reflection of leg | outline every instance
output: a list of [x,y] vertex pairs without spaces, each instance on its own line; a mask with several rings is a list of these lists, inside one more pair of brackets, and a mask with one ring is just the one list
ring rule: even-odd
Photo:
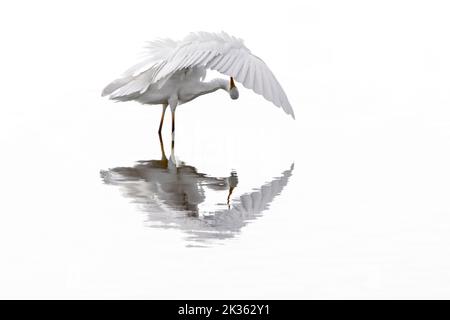
[[165,112],[168,105],[167,104],[163,104],[163,106],[161,118],[158,132],[159,134],[160,136],[161,134],[164,118]]
[[232,171],[229,178],[227,179],[229,187],[229,193],[227,199],[227,203],[229,210],[230,208],[230,198],[234,189],[238,184],[238,179],[236,171]]
[[171,146],[172,150],[174,149],[175,135],[175,110],[173,110],[172,113],[172,142]]
[[227,203],[229,210],[230,208],[230,198],[235,187],[230,186],[229,191],[229,193],[227,199]]

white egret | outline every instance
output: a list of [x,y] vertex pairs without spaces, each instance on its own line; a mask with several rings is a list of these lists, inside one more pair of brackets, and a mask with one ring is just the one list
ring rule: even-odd
[[[285,93],[273,74],[264,62],[256,56],[244,45],[243,40],[229,35],[224,32],[218,33],[199,32],[192,33],[179,42],[169,39],[162,39],[150,42],[148,46],[145,58],[139,63],[129,69],[118,79],[109,84],[102,92],[102,96],[108,95],[112,100],[125,101],[134,100],[144,104],[162,104],[162,112],[158,134],[161,134],[166,108],[170,106],[172,114],[172,144],[174,140],[175,128],[175,111],[178,105],[188,102],[202,95],[221,89],[227,91],[233,100],[239,98],[239,92],[234,81],[240,82],[243,86],[252,90],[277,106],[281,108],[295,119],[294,112]],[[217,71],[230,77],[230,81],[218,78],[210,81],[204,81],[208,69]]]

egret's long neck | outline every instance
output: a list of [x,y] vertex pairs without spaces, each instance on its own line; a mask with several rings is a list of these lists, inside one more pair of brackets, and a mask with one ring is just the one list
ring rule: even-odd
[[202,95],[210,93],[219,90],[217,89],[222,89],[226,91],[228,91],[228,81],[218,78],[212,80],[208,82],[201,82],[201,84],[198,88],[198,92],[197,93],[198,95]]
[[221,79],[214,79],[208,82],[197,82],[193,83],[189,86],[185,87],[179,94],[179,102],[184,103],[188,102],[202,95],[208,94],[218,90],[218,89],[222,89],[228,92],[228,81]]

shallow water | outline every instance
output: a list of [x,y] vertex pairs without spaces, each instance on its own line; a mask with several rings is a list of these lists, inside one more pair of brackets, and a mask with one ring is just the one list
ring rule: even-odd
[[[380,117],[326,120],[312,117],[293,121],[277,110],[247,103],[244,95],[238,106],[225,101],[211,105],[216,96],[179,109],[175,150],[167,149],[170,133],[166,123],[163,134],[167,148],[162,150],[157,131],[160,110],[132,104],[111,104],[93,94],[81,99],[76,97],[61,110],[58,102],[14,116],[3,124],[2,192],[7,195],[1,202],[0,236],[3,258],[0,291],[4,297],[75,298],[189,298],[432,297],[444,294],[449,286],[449,202],[449,141],[443,128],[419,130],[421,119],[411,119],[398,130],[398,123]],[[259,123],[247,121],[257,106],[259,111]],[[237,118],[234,110],[249,110]]]
[[[187,246],[207,246],[218,240],[225,240],[239,234],[244,226],[260,217],[269,207],[271,202],[282,192],[293,172],[294,163],[277,177],[272,178],[260,187],[245,192],[240,190],[236,171],[232,171],[228,177],[215,177],[199,172],[196,167],[187,164],[175,158],[175,150],[171,148],[170,157],[166,156],[161,136],[161,158],[153,160],[142,160],[130,167],[118,167],[101,171],[100,175],[105,184],[115,185],[120,188],[125,197],[129,197],[137,207],[147,214],[148,225],[153,228],[167,229],[171,228],[178,229],[186,233]],[[213,198],[222,198],[221,202],[211,203],[205,200],[207,196]]]

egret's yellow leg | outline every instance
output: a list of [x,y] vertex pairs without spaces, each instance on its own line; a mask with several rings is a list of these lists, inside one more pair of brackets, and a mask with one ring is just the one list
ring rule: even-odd
[[172,146],[171,144],[172,149],[174,149],[175,135],[175,110],[172,110]]
[[[161,133],[159,133],[160,146],[161,150],[161,159],[163,162],[167,162],[167,159],[164,148],[164,144],[163,139]],[[166,163],[165,165],[167,165]]]
[[161,134],[161,133],[163,125],[164,117],[166,109],[168,105],[169,104],[163,104],[163,107],[160,123],[158,132],[160,136]]

